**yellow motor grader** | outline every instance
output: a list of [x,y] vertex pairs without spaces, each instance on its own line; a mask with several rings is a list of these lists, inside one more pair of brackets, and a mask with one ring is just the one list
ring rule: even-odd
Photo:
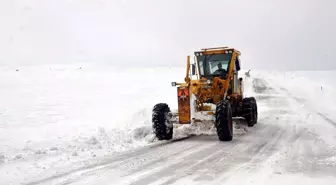
[[220,141],[231,141],[233,138],[233,120],[236,119],[242,120],[250,127],[257,123],[258,116],[257,103],[255,97],[244,97],[243,92],[243,78],[237,76],[241,68],[240,59],[241,52],[236,49],[228,47],[219,47],[215,48],[209,48],[203,49],[194,52],[194,63],[190,65],[190,56],[187,57],[187,65],[186,76],[183,83],[172,82],[172,86],[177,86],[178,110],[176,113],[172,113],[167,103],[159,103],[154,106],[152,117],[152,124],[154,133],[159,140],[170,140],[173,136],[173,124],[189,124],[208,121],[212,122],[216,128],[218,137]]

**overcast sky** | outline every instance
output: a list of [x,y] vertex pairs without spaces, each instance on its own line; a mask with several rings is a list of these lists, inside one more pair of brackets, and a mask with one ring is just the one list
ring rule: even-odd
[[221,46],[234,46],[242,52],[242,61],[243,68],[261,69],[336,69],[336,24],[336,0],[185,0],[56,0],[0,0],[0,65],[42,64],[83,62],[115,64],[144,65],[185,65],[186,56],[199,48]]

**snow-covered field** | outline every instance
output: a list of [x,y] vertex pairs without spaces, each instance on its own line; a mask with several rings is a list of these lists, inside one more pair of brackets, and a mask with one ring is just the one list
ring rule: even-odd
[[54,66],[28,67],[20,68],[18,72],[14,69],[2,68],[0,74],[0,125],[1,133],[0,138],[1,144],[0,153],[4,162],[8,162],[52,155],[67,154],[71,156],[81,155],[88,152],[94,156],[94,151],[115,152],[147,144],[152,141],[153,137],[147,137],[151,132],[150,127],[151,109],[154,104],[161,101],[170,103],[176,107],[176,90],[170,86],[171,81],[183,79],[184,69],[155,68],[151,69],[120,69],[112,67],[84,67],[71,65],[73,66]]
[[[202,164],[203,159],[209,163],[204,163],[204,171],[223,170],[216,166],[215,159],[219,156],[216,149],[226,144],[218,143],[214,130],[200,130],[187,126],[179,128],[175,131],[174,139],[194,134],[211,135],[165,145],[157,145],[164,142],[158,142],[151,132],[151,109],[157,102],[168,102],[172,110],[177,108],[176,89],[170,85],[172,81],[183,81],[186,68],[122,68],[107,66],[65,65],[61,66],[35,66],[15,68],[0,67],[0,184],[17,184],[21,183],[34,184],[44,183],[49,184],[65,184],[72,183],[85,184],[81,177],[75,180],[67,176],[84,177],[84,175],[70,172],[73,167],[83,166],[83,172],[105,165],[96,165],[100,161],[107,165],[109,159],[122,163],[125,159],[118,160],[118,153],[127,151],[122,156],[127,156],[132,163],[124,162],[132,166],[119,169],[115,173],[108,169],[100,173],[109,175],[98,180],[89,175],[88,184],[110,183],[123,176],[118,174],[124,171],[131,173],[137,165],[149,168],[161,161],[167,161],[163,166],[187,158],[190,152],[199,151],[202,158],[193,158]],[[283,72],[259,72],[251,70],[252,77],[245,82],[246,94],[257,96],[260,123],[246,133],[238,134],[234,142],[227,144],[227,150],[222,149],[218,151],[231,156],[230,151],[240,153],[248,152],[256,154],[246,162],[245,157],[233,158],[223,165],[234,166],[232,171],[220,177],[211,177],[216,181],[238,171],[236,175],[229,180],[228,184],[266,184],[299,182],[319,184],[336,181],[336,118],[335,111],[336,99],[334,95],[336,92],[335,71]],[[177,182],[183,184],[195,184],[191,178],[180,178],[176,174],[189,172],[191,176],[200,172],[203,168],[199,166],[193,171],[174,171],[175,177],[169,177],[154,171],[154,175],[162,175],[161,183],[171,184]],[[137,184],[148,184],[157,180],[141,178],[147,174],[152,175],[148,169],[127,179]],[[257,173],[244,170],[242,168],[257,168]],[[126,178],[116,182],[116,184],[129,183]],[[154,151],[159,156],[147,154],[146,151]],[[169,160],[176,152],[180,152],[173,160]],[[185,148],[193,146],[197,149],[190,151]],[[150,145],[156,146],[152,148],[140,150]],[[251,178],[243,179],[251,174]],[[259,147],[260,151],[253,150]],[[205,181],[207,185],[211,181]],[[203,180],[210,177],[205,176]],[[321,173],[326,175],[321,177]]]

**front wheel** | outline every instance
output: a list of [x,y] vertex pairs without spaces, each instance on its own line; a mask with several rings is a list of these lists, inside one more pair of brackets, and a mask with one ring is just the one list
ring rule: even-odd
[[232,112],[231,107],[229,101],[225,100],[220,102],[219,102],[216,107],[216,119],[215,126],[217,130],[217,134],[220,141],[231,141],[233,138],[233,131],[232,116]]
[[152,121],[153,125],[152,125],[154,133],[159,140],[168,140],[172,139],[173,135],[173,126],[171,122],[170,123],[171,113],[169,106],[167,104],[163,103],[159,103],[154,106],[152,114]]

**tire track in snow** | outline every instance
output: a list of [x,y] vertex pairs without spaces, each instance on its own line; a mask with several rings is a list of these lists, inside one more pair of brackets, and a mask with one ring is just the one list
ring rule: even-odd
[[[297,102],[298,103],[307,103],[307,100],[306,99],[297,97],[290,93],[287,89],[283,87],[279,87],[279,90],[286,94],[291,98]],[[336,128],[336,121],[333,120],[329,118],[329,117],[322,113],[314,110],[310,110],[322,118]]]
[[[224,182],[230,184],[235,182],[239,179],[241,179],[242,174],[246,174],[251,173],[258,170],[260,168],[261,168],[265,161],[267,161],[270,157],[271,156],[276,153],[277,145],[279,145],[279,141],[283,139],[286,132],[285,130],[280,130],[276,132],[275,133],[275,137],[270,141],[266,141],[264,146],[258,150],[255,154],[251,156],[250,160],[240,165],[237,165],[237,167],[233,169],[221,176],[222,177],[215,181],[218,182]],[[246,182],[248,178],[248,176],[247,175],[246,178]]]
[[[204,153],[210,149],[216,144],[214,143],[209,146],[210,145],[200,145],[196,142],[191,142],[195,144],[195,148],[189,152],[187,151],[180,151],[180,155],[166,155],[169,154],[168,150],[164,150],[164,148],[160,149],[167,152],[164,152],[166,156],[165,157],[170,160],[166,162],[162,161],[159,166],[159,164],[153,164],[153,166],[151,166],[149,170],[133,171],[134,172],[130,174],[128,170],[123,170],[127,173],[125,174],[121,174],[121,178],[122,176],[127,182],[118,182],[118,184],[121,184],[126,183],[131,180],[133,179],[135,180],[139,178],[144,176],[147,177],[147,176],[155,178],[155,171],[159,171],[167,169],[169,172],[173,170],[169,167],[172,166],[181,166],[181,165],[184,161],[192,156],[197,155],[201,154],[199,153]],[[115,173],[114,171],[103,171],[98,173],[100,174],[104,173],[105,175],[104,177],[98,178],[95,179],[95,183],[102,184],[107,181],[108,181],[109,177]],[[156,154],[155,151],[149,151],[147,152],[151,153],[154,159]],[[167,145],[168,149],[172,149],[176,150],[175,146]],[[187,143],[180,143],[181,147],[185,144],[190,145],[191,143],[189,142]],[[75,182],[82,185],[81,181],[86,181],[83,179],[82,180]],[[112,169],[115,170],[119,170],[117,167],[116,169]],[[165,173],[168,174],[170,173]]]
[[286,154],[284,158],[279,162],[283,164],[283,169],[294,174],[299,173],[305,173],[311,175],[318,175],[322,173],[324,175],[328,174],[331,175],[335,175],[334,170],[336,169],[336,165],[332,166],[328,164],[327,159],[330,158],[336,154],[334,150],[328,145],[323,143],[319,138],[319,136],[309,132],[309,131],[305,130],[301,135],[299,139],[289,145],[284,152]]
[[[182,138],[175,140],[170,141],[156,144],[151,146],[145,147],[138,150],[132,151],[132,153],[127,152],[123,152],[123,153],[113,157],[104,157],[97,159],[96,159],[90,164],[91,161],[85,161],[88,163],[83,165],[83,163],[81,162],[73,164],[75,166],[79,165],[78,166],[80,167],[71,168],[70,166],[70,170],[58,174],[54,174],[48,177],[34,181],[29,182],[24,184],[25,185],[35,185],[48,182],[52,180],[63,178],[64,178],[71,175],[78,174],[86,174],[109,167],[112,168],[121,164],[134,160],[133,156],[137,156],[138,158],[151,156],[150,152],[146,152],[148,148],[149,149],[156,150],[160,150],[160,147],[163,147],[169,144],[175,143],[181,141],[191,137],[185,137],[187,138]],[[178,151],[182,150],[186,150],[186,148],[181,147]]]
[[319,112],[316,112],[316,114],[317,114],[321,117],[326,121],[330,123],[331,124],[336,127],[336,122],[329,118],[325,115]]
[[159,168],[159,170],[131,183],[128,185],[146,185],[152,183],[161,179],[162,178],[169,178],[169,180],[163,184],[170,184],[175,182],[184,176],[187,176],[193,173],[197,169],[204,164],[212,162],[222,156],[230,157],[233,154],[247,151],[244,148],[242,143],[238,143],[237,145],[228,145],[228,147],[220,148],[218,144],[204,150],[193,155],[187,157],[188,160],[183,160],[163,168]]
[[[201,150],[206,146],[200,146],[196,144],[192,144],[194,145],[182,145],[183,151],[179,150],[171,152],[160,153],[160,151],[153,151],[149,150],[146,154],[146,158],[143,158],[143,156],[129,156],[129,160],[117,166],[115,165],[111,166],[109,165],[105,166],[102,168],[84,173],[70,178],[57,184],[60,185],[65,185],[70,184],[77,181],[80,181],[80,178],[99,174],[116,173],[131,170],[136,167],[139,166],[148,166],[148,164],[152,164],[156,162],[153,161],[167,161],[164,159],[167,159],[170,155],[174,157],[170,158],[179,161],[177,160],[182,160],[183,158],[191,153],[198,152],[196,151]],[[121,177],[125,177],[125,176],[122,172],[120,175]],[[145,162],[147,161],[148,163]]]
[[[275,152],[274,149],[278,142],[262,141],[264,142],[258,142],[255,144],[251,144],[248,149],[242,153],[237,153],[230,158],[224,158],[219,161],[219,163],[215,168],[212,173],[214,177],[212,180],[224,182],[229,178],[226,177],[232,177],[236,174],[240,174],[244,170],[248,171],[254,168],[258,168],[259,165],[271,155]],[[274,139],[274,141],[280,140],[278,139],[282,137],[283,131],[276,131],[271,135],[278,135]],[[196,181],[206,181],[203,174],[199,173],[194,179]],[[241,177],[236,177],[239,178]]]

